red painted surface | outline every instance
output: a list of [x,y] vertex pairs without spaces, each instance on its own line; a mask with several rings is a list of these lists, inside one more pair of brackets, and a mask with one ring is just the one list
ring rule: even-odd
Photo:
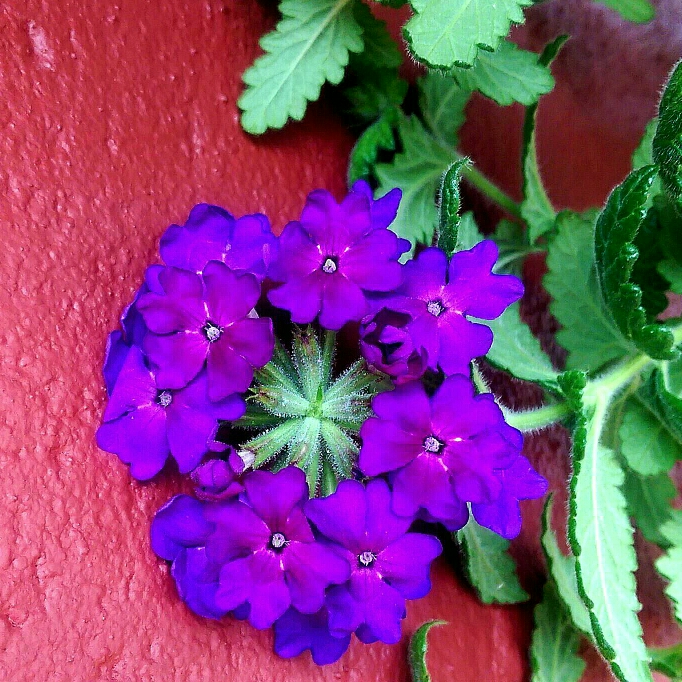
[[[271,635],[237,622],[212,623],[193,617],[178,600],[166,568],[149,550],[148,529],[153,512],[180,487],[171,475],[144,486],[133,482],[119,460],[96,449],[93,437],[105,401],[100,372],[105,337],[139,283],[145,266],[156,257],[158,237],[169,223],[183,220],[194,202],[216,202],[236,213],[266,211],[278,227],[299,213],[305,193],[316,186],[343,191],[346,159],[353,141],[327,103],[314,104],[305,122],[254,141],[239,130],[235,101],[240,91],[240,74],[258,53],[257,38],[275,22],[274,6],[255,2],[181,1],[8,0],[0,11],[0,400],[0,680],[49,680],[75,682],[155,680],[184,682],[226,680],[310,682],[326,680],[406,681],[405,641],[396,647],[355,645],[339,663],[319,670],[306,655],[285,663],[271,654]],[[433,632],[429,659],[435,682],[520,682],[526,678],[532,607],[483,607],[445,564],[435,567],[433,593],[409,607],[406,636],[427,618],[443,618],[451,623]],[[561,85],[542,111],[541,142],[550,189],[559,204],[580,208],[602,200],[609,187],[625,172],[634,137],[625,142],[598,130],[581,112],[569,87]],[[476,123],[465,133],[466,146],[483,168],[513,192],[517,183],[518,117],[507,120],[481,100],[472,105]],[[529,441],[528,453],[558,489],[567,476],[566,436],[559,430]],[[527,527],[515,548],[528,588],[537,593],[543,572],[535,541],[539,503],[526,506]],[[646,635],[658,643],[672,639],[657,583],[647,579]],[[590,149],[594,166],[575,156],[570,166],[549,155],[549,131],[560,125],[564,131],[553,147],[570,156],[576,136]],[[532,285],[528,312],[540,328],[549,329],[540,291]],[[600,667],[592,665],[591,681],[606,679]]]

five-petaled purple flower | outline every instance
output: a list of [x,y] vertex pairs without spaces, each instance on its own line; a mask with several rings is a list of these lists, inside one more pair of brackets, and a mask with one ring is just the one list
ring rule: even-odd
[[251,472],[244,480],[245,494],[241,500],[207,509],[207,515],[216,525],[216,532],[207,540],[208,559],[221,565],[216,603],[227,612],[245,603],[250,605],[249,620],[254,627],[261,629],[268,628],[292,606],[302,613],[317,613],[324,604],[326,587],[346,581],[350,570],[348,563],[316,539],[303,512],[303,504],[309,497],[304,473],[298,467],[288,467],[275,474],[264,471]]
[[[471,503],[472,512],[479,523],[508,538],[518,535],[520,527],[518,500],[539,497],[546,491],[546,481],[534,472],[521,453],[523,438],[520,432],[506,424],[502,413],[491,394],[476,395],[469,379],[461,374],[447,377],[431,399],[420,382],[412,382],[377,396],[371,405],[377,416],[366,420],[360,431],[362,442],[358,465],[367,476],[374,476],[392,472],[393,510],[408,517],[423,509],[430,518],[442,522],[451,531],[465,526],[469,516],[467,503]],[[520,486],[509,485],[510,473],[526,466],[523,482]]]
[[211,260],[221,261],[234,271],[246,271],[261,279],[266,275],[267,269],[277,250],[277,240],[272,232],[267,217],[261,214],[248,215],[237,219],[220,207],[204,204],[198,204],[192,210],[184,226],[171,225],[161,238],[160,247],[161,256],[166,265],[200,273]]
[[294,323],[310,323],[319,315],[319,322],[325,329],[338,330],[347,322],[361,320],[368,311],[366,293],[393,291],[402,281],[402,270],[398,260],[401,254],[409,249],[409,244],[387,229],[385,223],[394,206],[393,196],[388,203],[391,207],[387,213],[382,203],[372,201],[361,184],[356,191],[351,191],[339,205],[327,191],[317,190],[309,195],[300,220],[288,224],[281,235],[278,257],[270,268],[269,275],[273,280],[282,284],[268,293],[269,299],[276,306],[290,311]]
[[143,348],[155,368],[160,385],[169,388],[181,388],[194,378],[207,363],[210,400],[218,401],[233,393],[247,391],[253,377],[254,369],[262,367],[270,360],[274,346],[272,321],[268,318],[260,318],[249,316],[260,296],[260,284],[252,274],[237,274],[218,261],[211,261],[204,269],[202,275],[171,267],[164,269],[158,277],[164,292],[163,296],[151,291],[140,298],[137,305],[149,330],[143,341]]
[[245,413],[244,400],[235,393],[218,402],[209,401],[206,372],[202,372],[181,390],[162,389],[154,372],[146,366],[140,349],[134,345],[128,351],[103,417],[104,422],[97,431],[97,442],[103,450],[117,454],[123,462],[130,464],[131,475],[137,479],[146,480],[157,474],[163,467],[170,454],[177,462],[181,473],[188,473],[199,464],[217,430],[219,420],[237,420]]
[[366,487],[354,480],[342,481],[334,494],[322,499],[313,499],[306,503],[305,512],[321,534],[330,541],[330,546],[351,565],[351,576],[345,584],[328,588],[326,604],[329,614],[330,633],[337,636],[355,631],[363,641],[377,639],[387,643],[397,643],[401,635],[400,623],[405,614],[405,600],[422,598],[430,589],[429,569],[431,563],[442,551],[440,543],[434,536],[407,532],[414,518],[396,515],[392,509],[390,489],[385,481],[378,479],[369,482]]
[[404,282],[393,297],[383,303],[384,307],[394,312],[409,316],[409,322],[402,321],[396,328],[405,330],[410,335],[414,349],[425,352],[428,367],[436,371],[440,365],[446,375],[457,373],[468,373],[471,360],[488,352],[492,343],[493,335],[489,327],[469,321],[466,315],[484,319],[495,319],[512,303],[520,298],[523,292],[523,285],[519,279],[511,275],[498,275],[491,272],[498,255],[497,244],[486,239],[469,250],[453,254],[448,265],[448,257],[438,248],[427,248],[404,266]]

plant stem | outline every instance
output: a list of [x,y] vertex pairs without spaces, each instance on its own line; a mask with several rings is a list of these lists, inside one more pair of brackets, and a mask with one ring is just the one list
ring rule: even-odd
[[571,414],[571,410],[566,403],[562,402],[527,411],[517,412],[505,410],[504,413],[505,419],[509,425],[523,432],[538,430],[559,422]]
[[473,166],[464,166],[462,169],[462,174],[471,184],[492,201],[497,204],[513,217],[519,220],[523,220],[521,213],[521,209],[520,204],[515,201]]
[[594,404],[604,397],[611,397],[633,379],[640,374],[643,369],[656,361],[644,354],[639,354],[633,358],[618,365],[612,370],[593,381],[589,382],[585,390],[584,395],[588,404]]

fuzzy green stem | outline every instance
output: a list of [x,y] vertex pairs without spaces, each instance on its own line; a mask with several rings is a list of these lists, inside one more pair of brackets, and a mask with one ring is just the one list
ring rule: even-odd
[[604,397],[611,397],[635,378],[649,365],[655,362],[648,355],[640,354],[633,358],[617,365],[615,368],[593,381],[589,382],[584,391],[584,396],[588,404],[594,404]]
[[519,220],[523,220],[521,212],[520,204],[515,201],[482,173],[473,166],[463,166],[461,171],[464,178],[483,194],[503,209],[510,215]]
[[511,426],[523,432],[536,431],[562,421],[572,413],[566,402],[561,402],[555,404],[547,405],[536,409],[518,412],[504,410],[505,421]]

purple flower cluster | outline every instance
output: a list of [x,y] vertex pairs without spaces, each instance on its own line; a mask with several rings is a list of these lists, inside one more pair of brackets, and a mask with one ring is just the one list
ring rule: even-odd
[[[471,360],[488,352],[493,338],[489,327],[468,318],[493,319],[523,294],[518,278],[492,273],[498,250],[489,240],[449,258],[440,250],[430,247],[403,266],[399,261],[410,245],[389,230],[401,199],[398,189],[375,201],[368,185],[358,181],[340,204],[325,190],[311,192],[299,220],[288,223],[279,239],[272,234],[267,218],[259,214],[236,219],[218,206],[195,206],[184,226],[171,225],[161,239],[162,265],[149,266],[141,287],[108,341],[104,372],[109,401],[96,437],[101,448],[118,455],[136,479],[150,480],[173,458],[181,474],[189,474],[195,495],[177,495],[158,511],[151,528],[152,550],[170,564],[179,595],[199,616],[216,619],[232,614],[260,629],[274,627],[276,652],[287,658],[309,649],[318,665],[339,659],[355,635],[361,642],[398,642],[407,602],[428,594],[430,565],[443,549],[434,535],[413,531],[414,522],[440,522],[451,531],[463,527],[472,513],[477,522],[510,539],[519,533],[519,500],[541,497],[547,485],[521,454],[523,436],[507,424],[491,394],[477,394],[470,378]],[[351,323],[360,329],[360,352],[369,368],[394,382],[370,404],[358,368],[330,384],[334,332]],[[289,357],[275,342],[272,319],[261,315],[265,297],[298,325],[314,323],[327,330],[323,350]],[[281,395],[284,403],[246,412],[250,397]],[[239,422],[263,434],[246,442],[227,424]],[[427,392],[423,378],[426,373],[442,380],[435,392]],[[351,410],[341,429],[334,420],[341,409]],[[332,459],[319,463],[321,438]],[[270,379],[276,383],[277,391],[253,387]],[[363,482],[346,477],[355,470],[370,479]],[[271,456],[283,448],[290,453],[276,463]],[[315,499],[317,489],[336,492]],[[324,471],[325,485],[320,487],[318,473]]]

